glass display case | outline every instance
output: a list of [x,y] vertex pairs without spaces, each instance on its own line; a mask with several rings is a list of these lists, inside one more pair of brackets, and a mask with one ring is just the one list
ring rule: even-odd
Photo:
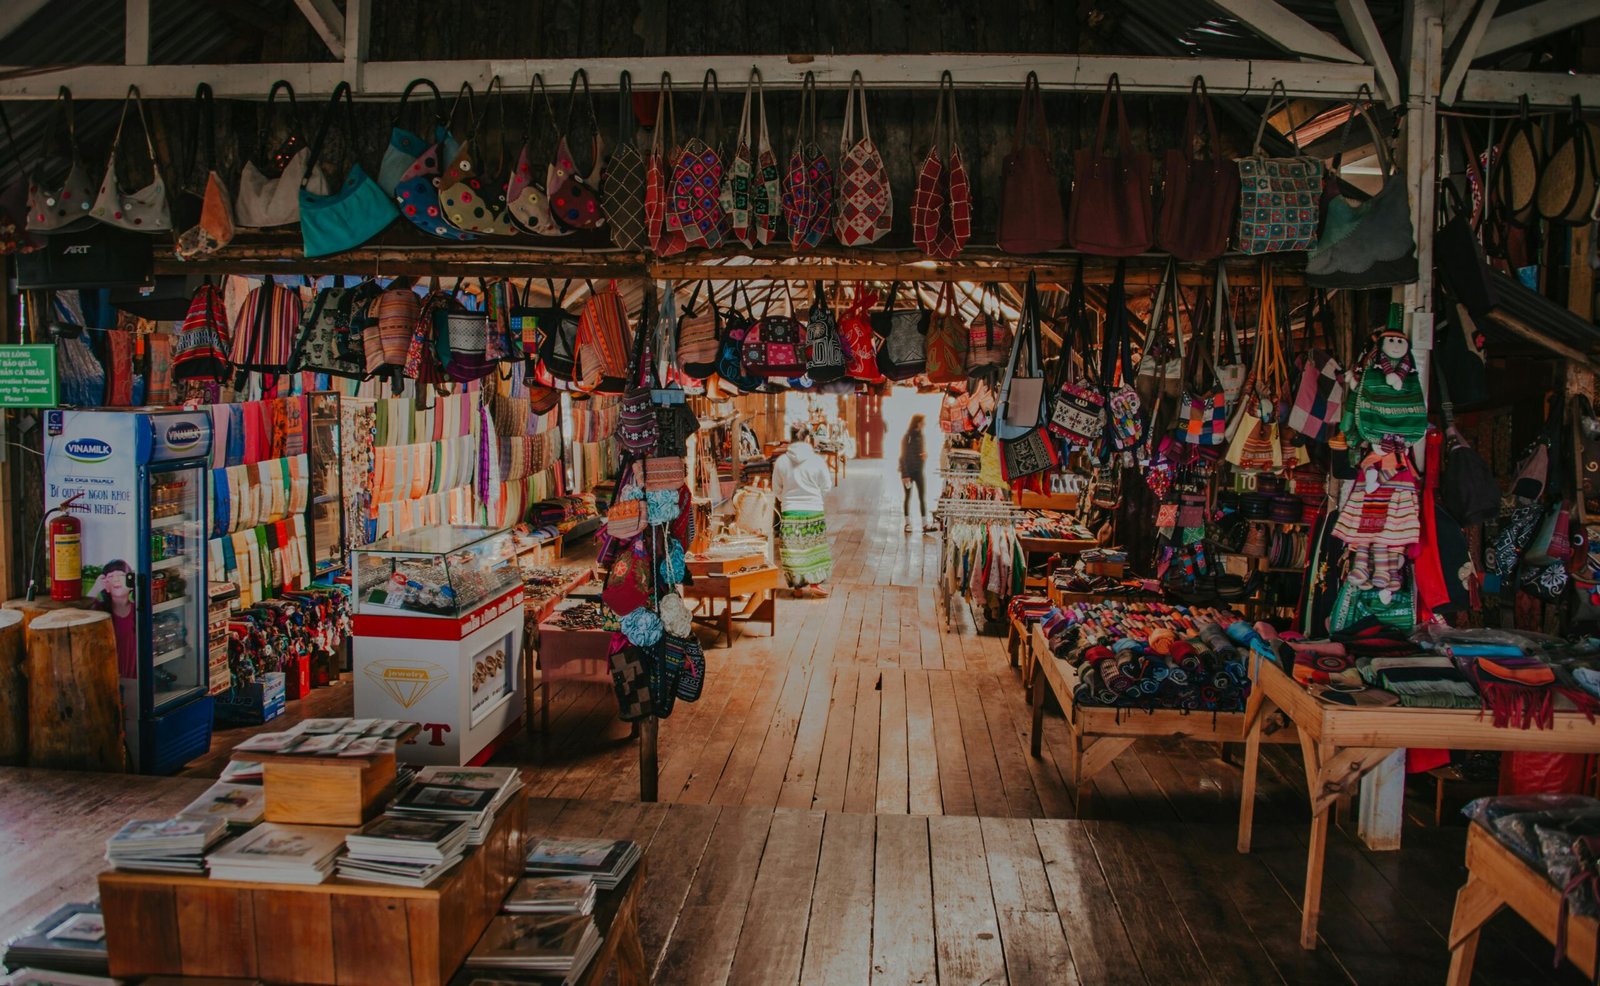
[[351,551],[355,614],[388,614],[458,618],[522,585],[514,541],[509,530],[474,526],[432,526],[394,535]]
[[321,392],[310,394],[310,454],[311,486],[308,504],[307,529],[311,540],[308,547],[313,579],[344,567],[346,550],[344,498],[342,487],[341,402],[338,393]]

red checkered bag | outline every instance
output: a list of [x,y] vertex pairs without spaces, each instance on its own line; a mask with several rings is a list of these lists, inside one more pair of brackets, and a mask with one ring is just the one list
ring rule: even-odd
[[971,209],[970,186],[959,148],[959,132],[951,72],[945,71],[941,79],[934,126],[934,140],[920,170],[912,204],[913,242],[928,255],[938,259],[954,259],[960,252],[971,235]]
[[782,208],[788,226],[791,247],[796,250],[815,248],[821,243],[831,223],[833,213],[834,181],[831,168],[817,141],[815,75],[808,71],[803,80],[799,122],[784,181]]
[[[890,231],[892,224],[892,192],[883,159],[870,134],[864,86],[860,72],[854,72],[847,95],[846,110],[839,155],[838,214],[835,223],[836,234],[842,245],[855,246],[876,242]],[[860,137],[856,140],[855,123],[858,108],[860,121]]]
[[[696,134],[685,143],[674,164],[669,190],[665,222],[667,230],[681,233],[688,245],[713,249],[719,246],[729,231],[729,221],[720,200],[723,171],[720,148],[716,145],[722,131],[715,70],[707,70],[703,81],[701,98],[696,120]],[[710,142],[703,138],[707,100],[712,104],[714,122]]]
[[659,256],[671,256],[687,250],[687,243],[681,228],[671,228],[667,222],[668,204],[670,190],[669,183],[680,155],[676,141],[671,79],[670,74],[663,72],[658,100],[656,125],[653,131],[651,149],[646,164],[645,208],[647,240],[652,250]]

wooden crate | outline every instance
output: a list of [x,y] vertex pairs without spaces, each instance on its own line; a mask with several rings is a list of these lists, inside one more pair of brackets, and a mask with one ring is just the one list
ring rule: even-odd
[[763,554],[758,552],[750,555],[732,558],[704,559],[690,558],[686,559],[686,569],[695,576],[727,575],[747,569],[761,568],[768,566],[768,558]]
[[486,841],[432,887],[415,889],[333,880],[314,886],[211,880],[207,877],[107,871],[98,877],[112,977],[167,976],[241,978],[288,984],[335,984],[339,986],[443,986],[471,950],[523,870],[525,797],[520,793],[503,806]]

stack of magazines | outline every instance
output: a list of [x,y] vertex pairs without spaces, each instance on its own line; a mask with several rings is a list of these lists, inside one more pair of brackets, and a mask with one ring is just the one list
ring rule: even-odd
[[265,810],[265,790],[258,784],[246,784],[218,781],[203,794],[179,812],[178,819],[220,819],[230,827],[245,828],[262,822]]
[[128,822],[107,841],[106,858],[115,869],[187,873],[204,873],[204,853],[226,833],[227,821],[219,817],[193,819],[180,817],[166,820],[136,820]]
[[469,824],[466,845],[475,846],[484,842],[499,810],[522,786],[520,771],[514,768],[428,766],[419,771],[412,786],[405,791],[388,812],[394,816],[462,821]]
[[523,877],[503,903],[502,911],[515,914],[551,914],[586,915],[592,912],[595,900],[596,888],[594,881],[587,876],[551,876],[547,877]]
[[336,827],[263,823],[205,858],[211,879],[309,885],[322,883],[332,871],[337,857],[345,847],[344,838],[353,830]]
[[467,967],[523,971],[546,975],[560,975],[566,983],[575,980],[584,970],[599,948],[601,939],[592,918],[586,916],[520,915],[501,915],[493,919],[466,961]]
[[6,967],[16,968],[25,966],[98,976],[107,975],[108,963],[104,923],[98,903],[65,904],[42,919],[28,932],[17,937],[6,945],[3,962]]
[[635,842],[587,838],[568,838],[544,837],[535,840],[525,863],[525,872],[529,875],[588,876],[600,890],[613,890],[629,872],[640,857],[640,850]]
[[383,753],[394,753],[398,739],[415,725],[411,722],[399,720],[336,718],[306,719],[287,731],[257,733],[234,747],[234,752],[253,752],[276,755],[357,757]]
[[424,887],[463,859],[469,829],[465,822],[382,815],[345,837],[347,853],[336,862],[337,875],[344,879],[411,887]]

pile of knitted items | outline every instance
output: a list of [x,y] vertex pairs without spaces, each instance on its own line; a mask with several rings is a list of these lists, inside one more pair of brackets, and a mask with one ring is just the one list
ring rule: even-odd
[[1585,668],[1572,669],[1549,658],[1559,659],[1560,642],[1552,642],[1507,631],[1439,633],[1435,646],[1439,653],[1447,655],[1479,694],[1481,710],[1491,714],[1496,727],[1553,729],[1557,709],[1577,709],[1593,721],[1600,710],[1600,699],[1585,689],[1577,673]]
[[1203,711],[1234,711],[1242,709],[1251,687],[1244,658],[1218,624],[1238,619],[1230,612],[1153,603],[1126,603],[1103,601],[1053,609],[1040,624],[1054,655],[1077,668],[1080,677],[1073,696],[1074,704],[1154,709],[1158,708]]
[[1363,679],[1369,684],[1383,688],[1399,697],[1401,705],[1409,707],[1475,709],[1479,707],[1479,696],[1472,684],[1448,656],[1418,655],[1398,657],[1360,658],[1357,667]]
[[1008,612],[1011,618],[1020,622],[1037,622],[1043,619],[1051,610],[1051,605],[1048,597],[1033,595],[1021,595],[1011,599],[1008,605]]

